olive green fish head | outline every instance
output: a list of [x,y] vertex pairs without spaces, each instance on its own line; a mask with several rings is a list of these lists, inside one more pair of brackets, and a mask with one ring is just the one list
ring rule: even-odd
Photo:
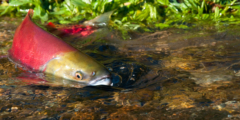
[[90,86],[103,85],[110,85],[111,83],[110,74],[108,70],[102,65],[93,59],[89,56],[85,54],[78,51],[72,51],[74,52],[70,52],[62,54],[61,54],[50,60],[45,66],[45,71],[43,72],[51,74],[55,76],[61,77],[67,79],[77,81],[86,84]]

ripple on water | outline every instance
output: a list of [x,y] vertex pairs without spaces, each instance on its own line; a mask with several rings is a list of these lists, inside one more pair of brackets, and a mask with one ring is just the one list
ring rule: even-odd
[[[79,85],[75,82],[59,79],[44,79],[41,75],[34,73],[27,73],[18,68],[6,58],[0,58],[0,119],[101,119],[167,119],[217,119],[229,119],[238,117],[239,108],[239,84],[239,60],[240,56],[239,51],[240,40],[238,35],[239,28],[231,27],[227,32],[219,32],[215,29],[206,28],[202,29],[183,30],[171,29],[154,33],[134,33],[131,40],[122,40],[116,35],[115,31],[111,31],[99,40],[95,40],[88,44],[81,45],[74,37],[69,37],[75,40],[73,45],[94,58],[105,65],[112,72],[113,87],[108,86],[86,87]],[[0,24],[0,55],[6,55],[11,44],[13,33],[17,25],[8,18],[9,22]],[[18,78],[25,75],[25,81]],[[93,33],[91,37],[95,37]]]

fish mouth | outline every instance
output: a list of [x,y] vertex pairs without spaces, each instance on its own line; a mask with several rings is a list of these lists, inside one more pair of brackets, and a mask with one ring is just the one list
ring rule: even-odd
[[88,83],[88,86],[93,86],[104,85],[109,86],[111,83],[110,75],[106,75],[108,76],[104,76],[100,78],[98,78],[93,80]]

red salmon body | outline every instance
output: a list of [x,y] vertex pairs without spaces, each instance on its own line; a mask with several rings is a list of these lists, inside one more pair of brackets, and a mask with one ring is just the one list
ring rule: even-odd
[[80,37],[86,37],[95,32],[96,28],[89,26],[80,25],[76,25],[61,27],[56,28],[56,24],[55,26],[52,22],[50,22],[47,24],[47,28],[49,28],[49,32],[54,33],[58,33],[55,35],[62,37],[70,35],[74,35]]
[[43,65],[53,58],[57,55],[63,53],[74,51],[78,51],[76,49],[66,43],[55,36],[47,32],[41,28],[36,25],[36,24],[32,22],[31,17],[33,14],[33,10],[29,10],[28,14],[27,15],[23,21],[19,26],[16,31],[14,37],[12,47],[9,51],[10,58],[14,61],[24,66],[33,70],[41,71]]
[[42,72],[46,74],[50,74],[57,78],[64,78],[64,79],[76,81],[85,85],[89,85],[93,86],[100,85],[110,85],[111,81],[109,71],[101,64],[89,56],[74,48],[55,36],[36,25],[31,19],[33,14],[33,10],[29,10],[28,14],[19,26],[15,32],[12,47],[9,51],[9,58],[16,63],[26,68],[31,71]]

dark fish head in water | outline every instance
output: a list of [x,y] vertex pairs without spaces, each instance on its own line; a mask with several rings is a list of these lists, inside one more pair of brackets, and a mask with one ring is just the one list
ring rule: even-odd
[[31,19],[33,14],[33,10],[29,10],[27,15],[21,24],[20,24],[15,33],[13,42],[12,47],[9,51],[9,58],[16,63],[31,70],[36,71],[42,72],[67,79],[71,80],[78,81],[87,85],[95,86],[96,85],[111,85],[110,74],[106,68],[102,65],[89,56],[79,51],[66,43],[57,37],[44,30],[35,24]]

